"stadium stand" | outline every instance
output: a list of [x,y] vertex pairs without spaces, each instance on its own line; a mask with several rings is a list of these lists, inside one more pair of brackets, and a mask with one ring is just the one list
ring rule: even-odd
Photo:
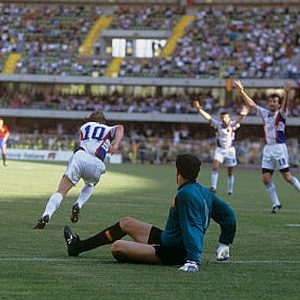
[[[96,71],[95,76],[103,76],[106,72],[100,68],[95,71],[90,69],[92,58],[83,60],[79,54],[93,54],[92,50],[100,31],[107,28],[111,22],[110,30],[125,31],[129,29],[144,30],[150,29],[154,32],[160,29],[174,31],[161,54],[164,58],[156,59],[147,59],[125,58],[121,65],[119,76],[136,76],[139,71],[144,77],[166,77],[203,78],[212,77],[225,78],[234,75],[243,78],[298,78],[300,73],[299,68],[299,39],[297,34],[299,27],[299,7],[285,7],[277,6],[255,8],[230,6],[223,8],[206,6],[197,11],[190,21],[181,23],[186,18],[184,8],[179,6],[169,8],[165,6],[151,6],[142,8],[138,6],[120,6],[103,26],[92,34],[103,12],[100,7],[88,6],[45,6],[37,5],[29,7],[25,5],[2,4],[2,9],[5,13],[1,20],[3,33],[2,40],[2,52],[7,54],[11,52],[21,53],[22,57],[18,63],[15,72],[22,74],[32,74],[71,75],[92,76]],[[96,61],[104,59],[110,62],[112,58],[109,54],[104,57],[97,57]],[[89,50],[85,50],[84,41],[89,40]],[[115,77],[116,71],[107,74]],[[46,18],[38,18],[42,14]],[[92,41],[86,38],[90,36]]]
[[184,7],[177,6],[173,7],[170,7],[158,5],[147,6],[143,5],[144,6],[120,6],[115,13],[115,16],[111,25],[110,29],[119,29],[126,30],[130,29],[137,30],[171,30],[177,23],[181,17],[184,13]]
[[[238,114],[241,108],[241,103],[238,97],[228,106],[220,105],[221,101],[212,95],[211,91],[201,93],[182,95],[150,96],[145,97],[141,96],[129,96],[123,95],[117,92],[111,95],[94,96],[78,95],[66,95],[38,93],[34,94],[16,93],[12,94],[2,95],[2,107],[5,108],[58,110],[75,111],[93,111],[97,110],[105,112],[143,113],[183,114],[197,114],[197,110],[193,106],[193,100],[199,100],[205,110],[210,113],[217,114],[225,110],[231,114]],[[300,116],[300,99],[293,98],[290,103],[289,114],[292,116]],[[268,97],[265,93],[256,93],[253,97],[254,100],[262,105]],[[255,113],[250,111],[250,115]]]
[[[211,162],[214,134],[192,107],[193,100],[198,98],[207,111],[217,116],[220,111],[225,109],[235,116],[240,110],[240,100],[232,89],[231,80],[222,80],[229,77],[242,78],[255,100],[267,99],[260,88],[266,89],[268,94],[278,91],[287,78],[293,79],[294,92],[289,110],[293,117],[287,132],[292,164],[299,165],[299,133],[300,97],[296,79],[300,77],[299,5],[278,5],[274,2],[259,1],[270,5],[255,8],[240,4],[223,6],[209,4],[205,1],[194,1],[195,6],[178,6],[178,1],[166,0],[163,6],[157,1],[126,1],[114,1],[113,5],[105,1],[90,1],[91,5],[82,6],[83,1],[62,1],[23,1],[15,4],[5,1],[1,4],[0,23],[1,36],[0,45],[0,68],[3,73],[0,77],[0,114],[12,129],[8,147],[29,149],[72,150],[76,139],[74,135],[78,120],[89,111],[96,110],[104,111],[110,120],[124,123],[126,131],[122,152],[124,161],[158,163],[170,163],[178,152],[191,151],[199,155],[204,162]],[[259,122],[255,116],[249,116],[242,127],[243,139],[237,140],[241,164],[258,164],[262,143],[257,137],[262,135],[257,126]],[[168,41],[159,56],[151,58],[138,58],[132,48],[137,38],[164,39]],[[112,57],[112,38],[125,38],[131,46],[125,52],[125,57]],[[51,115],[50,126],[45,126],[46,115]],[[108,17],[107,22],[97,27],[102,18]],[[76,122],[68,124],[72,117]],[[189,21],[180,25],[185,18]],[[237,1],[226,1],[233,4]]]
[[228,7],[226,8],[209,8],[198,10],[195,21],[190,24],[184,36],[178,41],[177,46],[172,54],[163,59],[131,60],[124,62],[120,76],[131,75],[133,69],[139,71],[143,76],[156,77],[179,77],[200,78],[213,77],[224,78],[234,76],[242,78],[298,78],[300,73],[297,56],[300,54],[298,31],[300,25],[299,14],[299,9],[266,7],[260,8],[242,8]]

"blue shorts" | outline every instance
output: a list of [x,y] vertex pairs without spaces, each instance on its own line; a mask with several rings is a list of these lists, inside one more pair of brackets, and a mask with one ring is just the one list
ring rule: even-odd
[[0,148],[2,148],[6,145],[6,141],[5,143],[3,139],[0,139]]

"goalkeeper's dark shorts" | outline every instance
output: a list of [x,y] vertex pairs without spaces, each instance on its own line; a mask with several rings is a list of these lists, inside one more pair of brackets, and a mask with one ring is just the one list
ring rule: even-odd
[[174,248],[162,246],[161,239],[162,230],[154,226],[152,226],[151,230],[149,235],[148,244],[153,245],[156,254],[164,265],[180,265],[185,263],[186,261],[186,250],[183,248]]

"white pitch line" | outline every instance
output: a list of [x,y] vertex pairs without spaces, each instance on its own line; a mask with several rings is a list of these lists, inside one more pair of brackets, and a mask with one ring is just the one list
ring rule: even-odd
[[[119,202],[106,202],[100,199],[93,202],[89,202],[88,205],[100,205],[109,206],[114,207],[112,206],[134,207],[155,208],[160,208],[155,204],[150,204],[130,203],[126,203],[121,201]],[[0,204],[3,203],[22,203],[22,204],[26,203],[30,204],[39,202],[40,200],[39,199],[35,200],[10,199],[0,199]],[[265,212],[270,210],[265,208],[260,209],[242,208],[235,208],[233,209],[237,211],[254,212]],[[42,194],[36,193],[36,195],[39,195],[43,197],[49,197],[49,195],[47,194]],[[295,211],[292,209],[285,209],[286,212],[290,212]],[[129,199],[134,200],[134,198],[132,197],[124,197],[124,199]],[[142,197],[138,198],[136,199],[147,199],[145,198],[147,197],[140,198]],[[290,226],[292,225],[288,225],[286,226]],[[298,226],[293,226],[295,227],[299,226],[297,225]]]
[[[0,262],[3,261],[8,261],[29,262],[73,262],[71,263],[78,262],[97,262],[101,263],[101,259],[95,259],[83,258],[79,259],[73,258],[41,258],[37,257],[29,258],[20,258],[4,257],[0,258]],[[206,264],[212,263],[215,264],[289,264],[293,265],[300,264],[300,260],[248,260],[250,261],[245,260],[243,261],[227,261],[223,262],[211,261],[206,261]]]
[[25,195],[23,196],[30,195],[44,195],[47,193],[33,192],[16,192],[2,191],[2,196],[3,194],[5,195],[9,195],[22,196]]
[[300,227],[300,224],[287,224],[287,226],[292,227]]
[[34,262],[72,262],[72,263],[76,261],[77,262],[84,262],[91,261],[96,262],[96,261],[100,262],[100,260],[98,259],[90,259],[86,258],[82,259],[62,258],[40,258],[36,257],[30,258],[6,258],[8,257],[1,258],[0,256],[0,261],[15,261]]
[[[134,207],[153,208],[158,208],[158,206],[154,204],[153,205],[149,204],[148,205],[135,203],[111,202],[102,202],[101,200],[98,202],[92,202],[88,204],[91,205],[113,206]],[[40,200],[23,200],[5,199],[0,199],[0,204],[3,203],[22,203],[22,204],[26,203],[30,204],[31,203],[36,203]]]
[[247,260],[243,261],[207,261],[207,263],[222,264],[300,264],[300,260],[252,260],[246,261]]

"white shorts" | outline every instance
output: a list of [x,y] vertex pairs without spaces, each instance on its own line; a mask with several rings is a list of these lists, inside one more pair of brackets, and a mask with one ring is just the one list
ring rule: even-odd
[[100,179],[100,176],[106,172],[106,168],[104,163],[99,159],[85,152],[80,150],[73,154],[69,160],[68,165],[64,174],[64,175],[68,177],[75,186],[79,181],[82,178],[86,184],[92,185],[96,185]]
[[274,144],[270,145],[265,145],[263,152],[262,164],[262,168],[264,169],[275,170],[277,167],[279,170],[284,169],[289,167],[288,158],[288,152],[286,144]]
[[214,160],[216,160],[221,163],[223,163],[224,162],[227,167],[233,167],[237,165],[236,154],[236,150],[234,147],[226,148],[216,147],[215,151],[214,152]]

